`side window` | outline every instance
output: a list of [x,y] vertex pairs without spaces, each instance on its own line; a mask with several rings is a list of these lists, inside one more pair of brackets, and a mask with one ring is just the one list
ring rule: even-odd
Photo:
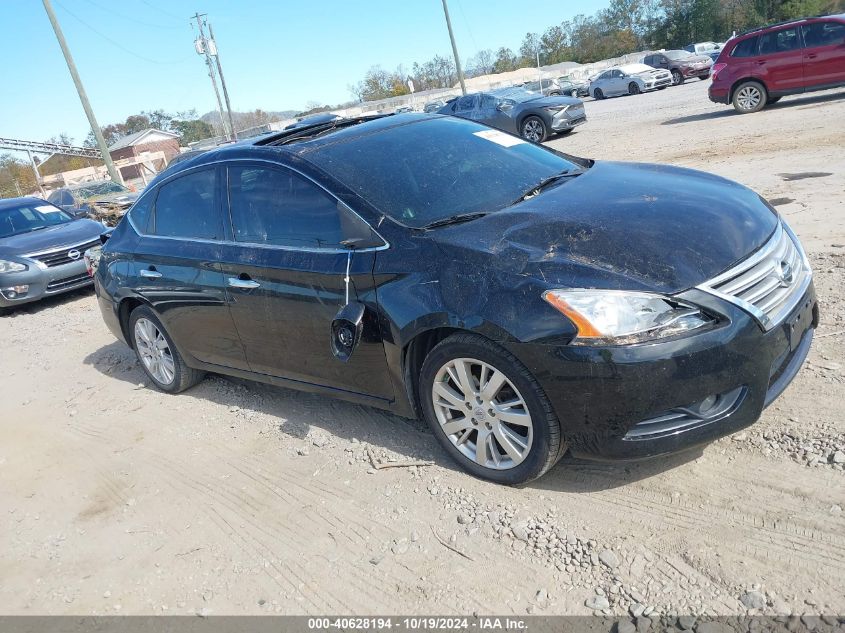
[[800,48],[800,41],[798,35],[797,27],[794,28],[784,29],[767,33],[760,36],[760,54],[762,55],[779,53],[792,51]]
[[339,211],[337,201],[314,183],[288,170],[253,166],[229,167],[229,203],[235,241],[304,248],[337,248],[345,237],[342,224],[345,214]]
[[837,45],[845,43],[845,23],[835,22],[816,22],[802,27],[805,44],[807,48],[821,47],[826,46]]
[[736,57],[743,58],[752,57],[757,55],[757,47],[759,39],[759,35],[754,37],[740,41],[734,48],[731,54],[732,57]]
[[619,70],[613,70],[611,74],[612,78],[620,78],[623,76],[621,71]]
[[60,200],[62,205],[75,205],[76,203],[70,191],[65,190],[61,192],[61,196]]
[[474,108],[475,100],[476,99],[475,95],[469,95],[461,97],[458,101],[457,106],[457,111],[462,112],[469,111]]
[[494,110],[498,103],[498,99],[494,96],[486,94],[482,96],[481,109],[484,110]]
[[59,201],[61,197],[61,192],[59,191],[54,191],[48,196],[47,201],[51,203],[56,205],[60,205],[61,203]]
[[132,206],[128,213],[133,225],[140,233],[145,234],[148,232],[148,226],[154,199],[156,197],[155,192],[151,192],[140,197]]
[[202,239],[223,239],[222,224],[215,203],[215,194],[216,178],[214,169],[203,169],[177,178],[159,187],[155,203],[152,233],[159,236]]

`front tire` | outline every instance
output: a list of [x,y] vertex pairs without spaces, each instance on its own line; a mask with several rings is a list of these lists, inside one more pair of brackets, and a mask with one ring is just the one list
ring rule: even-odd
[[562,457],[567,447],[561,436],[560,424],[543,390],[524,365],[510,353],[484,338],[471,333],[457,333],[442,341],[426,357],[421,370],[418,395],[424,415],[435,436],[446,451],[463,469],[480,478],[508,485],[525,483],[543,475]]
[[204,372],[188,367],[156,314],[148,306],[138,306],[130,315],[129,328],[134,348],[140,364],[145,373],[158,389],[168,393],[179,393],[199,383],[204,378]]
[[685,80],[683,75],[680,71],[676,70],[671,70],[672,78],[672,82],[674,86],[677,86],[683,84]]
[[764,86],[758,82],[754,81],[748,81],[739,85],[734,92],[732,102],[736,111],[742,114],[757,112],[763,109],[767,102],[768,97],[767,92]]
[[523,138],[535,143],[541,143],[547,139],[548,135],[548,131],[545,123],[539,116],[528,116],[523,122],[521,126],[521,134]]
[[635,82],[630,82],[628,86],[628,91],[630,95],[635,95],[640,94],[641,91],[639,85]]
[[699,79],[703,81],[707,80],[710,78],[710,74],[706,74],[708,75],[700,76],[699,75]]

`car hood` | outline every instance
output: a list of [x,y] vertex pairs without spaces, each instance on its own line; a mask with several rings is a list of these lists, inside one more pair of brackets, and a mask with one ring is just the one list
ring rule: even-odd
[[517,106],[528,107],[540,107],[568,105],[577,105],[583,103],[580,99],[562,96],[545,96],[518,103]]
[[665,75],[670,73],[668,70],[655,68],[650,70],[644,70],[633,74],[634,76],[643,77],[647,77],[652,76],[657,77]]
[[103,232],[107,230],[102,224],[88,219],[79,219],[71,222],[40,230],[0,239],[0,257],[9,256],[18,256],[30,253],[44,251],[65,246],[70,246],[94,240]]
[[743,186],[714,175],[669,166],[599,162],[583,174],[547,190],[529,200],[466,223],[434,229],[430,233],[448,259],[478,269],[522,277],[531,276],[558,287],[589,287],[679,293],[714,277],[759,248],[773,232],[778,222],[776,213],[758,195]]
[[678,60],[681,63],[691,64],[692,63],[708,63],[712,62],[712,58],[708,55],[700,54],[694,55]]
[[111,193],[94,196],[85,200],[89,204],[96,204],[115,205],[128,207],[136,201],[139,196],[139,193],[133,192],[114,192]]

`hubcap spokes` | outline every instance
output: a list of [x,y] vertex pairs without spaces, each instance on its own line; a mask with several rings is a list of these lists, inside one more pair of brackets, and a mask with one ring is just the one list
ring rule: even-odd
[[527,405],[519,392],[503,373],[487,363],[473,359],[462,358],[450,361],[440,369],[436,376],[432,391],[432,395],[435,413],[443,431],[455,447],[467,457],[483,467],[498,470],[510,469],[522,463],[530,451],[533,437],[533,425]]
[[534,142],[538,142],[542,136],[542,132],[541,125],[536,121],[531,120],[525,126],[525,133],[526,137],[530,140]]
[[145,318],[139,318],[135,325],[134,331],[136,348],[145,367],[152,376],[161,384],[168,385],[173,381],[175,374],[175,364],[166,339],[153,322]]
[[755,108],[759,104],[761,97],[759,91],[753,88],[748,87],[741,90],[738,97],[738,100],[741,107],[746,110]]

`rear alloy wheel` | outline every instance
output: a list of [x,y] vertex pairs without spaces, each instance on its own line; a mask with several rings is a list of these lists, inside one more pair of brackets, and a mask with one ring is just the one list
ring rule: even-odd
[[639,85],[635,82],[630,82],[628,86],[628,91],[630,95],[635,95],[640,94],[641,91]]
[[675,86],[683,84],[685,79],[684,79],[683,75],[680,71],[676,70],[671,70],[672,78],[672,82]]
[[604,95],[602,91],[602,90],[598,88],[594,90],[594,97],[596,100],[600,100],[604,99]]
[[204,376],[204,372],[188,367],[181,356],[158,318],[152,310],[145,306],[140,306],[131,313],[129,322],[133,346],[144,371],[147,375],[160,390],[170,393],[178,393],[200,382]]
[[548,134],[546,126],[542,119],[536,116],[530,116],[522,123],[521,130],[521,134],[523,138],[535,143],[541,143],[546,140]]
[[759,83],[754,81],[751,81],[740,84],[735,91],[732,102],[736,111],[742,114],[757,112],[765,107],[767,100],[767,94],[766,89]]
[[545,395],[537,382],[517,359],[488,340],[473,334],[461,333],[449,337],[436,346],[425,359],[420,375],[419,396],[426,419],[440,443],[463,468],[476,476],[504,484],[519,484],[539,477],[555,464],[567,449],[560,436],[560,426]]

